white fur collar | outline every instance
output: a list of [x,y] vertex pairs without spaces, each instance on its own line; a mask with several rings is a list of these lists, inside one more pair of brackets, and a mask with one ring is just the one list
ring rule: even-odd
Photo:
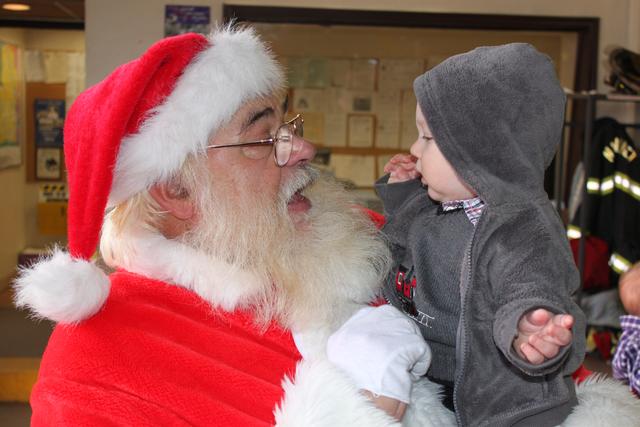
[[146,232],[128,239],[128,243],[132,246],[131,257],[127,258],[119,268],[148,277],[184,287],[192,291],[213,305],[228,311],[247,305],[255,294],[261,287],[263,279],[220,260],[215,260],[182,243],[168,239],[157,233]]

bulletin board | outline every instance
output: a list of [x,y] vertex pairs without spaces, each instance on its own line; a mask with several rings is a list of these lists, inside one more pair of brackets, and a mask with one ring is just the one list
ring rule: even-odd
[[362,189],[371,189],[376,179],[383,174],[383,167],[394,154],[407,152],[417,137],[415,121],[416,101],[412,86],[415,78],[452,55],[468,51],[478,46],[520,42],[530,43],[553,60],[561,82],[567,88],[581,89],[581,85],[591,85],[589,66],[576,69],[578,55],[585,59],[594,58],[592,66],[595,71],[597,46],[585,44],[597,23],[587,19],[556,19],[552,22],[543,17],[517,17],[291,8],[224,5],[224,17],[249,22],[269,44],[287,71],[290,90],[290,113],[301,113],[305,121],[305,137],[316,145],[336,177]]
[[[450,56],[470,50],[479,45],[493,45],[511,42],[530,42],[554,59],[560,74],[564,66],[566,85],[571,88],[576,56],[563,55],[563,42],[571,52],[575,50],[575,37],[562,33],[542,33],[478,31],[459,30],[451,35],[452,30],[335,26],[328,27],[294,24],[272,24],[258,23],[254,26],[272,46],[288,73],[291,114],[302,114],[305,121],[305,137],[320,148],[328,148],[330,152],[328,168],[339,178],[349,182],[357,188],[372,188],[376,179],[383,174],[383,167],[394,154],[408,151],[418,135],[415,120],[417,102],[413,90],[414,79]],[[297,40],[306,40],[302,46]]]
[[65,181],[65,168],[63,150],[63,127],[66,114],[66,84],[31,82],[26,85],[26,111],[27,139],[26,150],[27,182],[46,181]]

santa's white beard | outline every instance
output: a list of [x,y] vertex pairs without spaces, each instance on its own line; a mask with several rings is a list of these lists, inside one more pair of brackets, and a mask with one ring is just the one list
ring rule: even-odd
[[[326,326],[341,324],[357,307],[374,299],[388,270],[389,252],[379,232],[361,209],[354,206],[347,192],[331,178],[319,174],[314,168],[304,166],[281,188],[279,200],[271,200],[254,194],[236,193],[236,197],[224,196],[234,189],[217,188],[215,183],[209,183],[200,192],[198,226],[182,237],[183,242],[215,259],[222,260],[240,269],[251,273],[261,283],[249,302],[259,321],[264,324],[271,320],[277,320],[285,326],[299,330],[321,325]],[[296,226],[287,209],[287,203],[296,192],[300,192],[311,201],[311,209]]]

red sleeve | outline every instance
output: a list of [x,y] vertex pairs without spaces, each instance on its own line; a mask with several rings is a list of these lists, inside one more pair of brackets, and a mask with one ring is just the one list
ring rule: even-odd
[[385,223],[385,219],[384,215],[366,208],[362,208],[362,209],[369,217],[380,230]]
[[167,425],[188,425],[186,421],[167,409],[123,391],[74,382],[59,378],[49,378],[44,381],[40,381],[33,390],[30,401],[33,412],[31,420],[31,427],[52,426],[121,426],[125,425],[146,427],[160,424]]

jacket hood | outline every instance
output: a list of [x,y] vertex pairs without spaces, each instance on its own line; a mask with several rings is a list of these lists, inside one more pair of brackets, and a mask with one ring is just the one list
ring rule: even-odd
[[550,58],[524,43],[515,43],[499,46],[477,48],[469,52],[451,57],[417,78],[414,83],[414,89],[419,105],[440,150],[465,182],[472,187],[486,203],[491,204],[528,200],[544,195],[544,172],[551,162],[561,139],[564,115],[565,97]]

